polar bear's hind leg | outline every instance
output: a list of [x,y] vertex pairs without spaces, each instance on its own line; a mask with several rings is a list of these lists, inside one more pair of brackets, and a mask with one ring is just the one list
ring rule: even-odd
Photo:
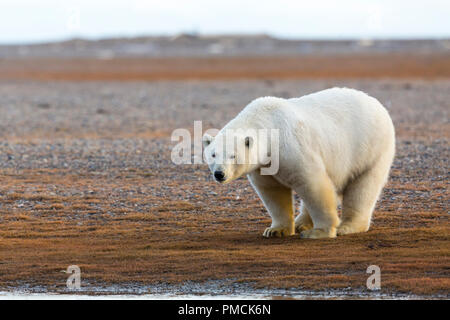
[[369,231],[370,224],[373,211],[377,200],[383,188],[388,176],[390,164],[381,162],[376,165],[352,181],[345,189],[343,199],[342,222],[338,228],[337,233],[338,235],[342,235]]
[[302,201],[301,203],[299,215],[295,218],[295,230],[297,233],[301,233],[303,231],[308,230],[313,228],[313,223],[308,210],[306,207],[305,203]]

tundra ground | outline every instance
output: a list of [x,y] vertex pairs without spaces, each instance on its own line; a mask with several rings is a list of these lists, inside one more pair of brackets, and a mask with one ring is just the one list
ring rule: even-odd
[[[174,284],[223,280],[228,283],[248,283],[255,287],[315,290],[366,290],[366,270],[369,265],[379,265],[382,273],[382,292],[448,296],[450,284],[449,163],[449,122],[450,80],[440,77],[424,80],[410,78],[386,79],[335,78],[313,79],[222,79],[146,81],[88,81],[67,77],[63,82],[30,80],[1,80],[0,89],[0,291],[23,287],[64,291],[67,275],[61,271],[74,264],[81,267],[83,285],[148,285],[165,283]],[[261,234],[271,222],[261,202],[244,177],[224,187],[213,181],[205,164],[175,166],[170,160],[172,131],[176,128],[193,129],[194,120],[203,120],[203,129],[223,126],[254,98],[267,95],[295,97],[333,86],[346,86],[360,89],[378,98],[388,109],[396,125],[397,153],[390,179],[375,210],[370,232],[323,240],[303,240],[297,235],[282,239],[264,239]]]

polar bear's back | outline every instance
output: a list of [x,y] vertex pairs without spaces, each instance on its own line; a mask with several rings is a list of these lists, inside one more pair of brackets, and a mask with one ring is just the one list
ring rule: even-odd
[[361,91],[348,88],[331,88],[297,98],[288,99],[288,101],[304,109],[311,109],[310,111],[315,113],[336,114],[334,115],[344,114],[349,118],[361,116],[365,117],[379,113],[389,116],[388,115],[385,109],[378,100]]
[[328,171],[334,177],[337,184],[343,183],[349,176],[363,170],[383,157],[392,162],[395,146],[395,135],[392,121],[387,111],[378,100],[361,91],[345,88],[332,88],[298,98],[288,99],[292,106],[289,110],[298,118],[306,122],[309,133],[310,141],[304,141],[322,155]]
[[390,117],[387,111],[379,101],[363,92],[354,89],[344,88],[331,88],[298,98],[288,99],[288,101],[294,105],[292,112],[297,114],[300,118],[306,118],[314,124],[315,123],[321,127],[335,128],[337,130],[336,134],[344,134],[349,131],[353,134],[357,131],[364,136],[374,134],[378,136],[389,135],[393,134],[393,125]]

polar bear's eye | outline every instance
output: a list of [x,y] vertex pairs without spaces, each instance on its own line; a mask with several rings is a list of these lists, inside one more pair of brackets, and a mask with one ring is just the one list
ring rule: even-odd
[[235,159],[235,155],[231,155],[230,158],[231,159]]
[[245,145],[246,147],[250,147],[250,145],[252,142],[252,141],[251,137],[246,137],[245,140]]
[[216,154],[214,153],[213,152],[211,156],[214,158],[215,158]]

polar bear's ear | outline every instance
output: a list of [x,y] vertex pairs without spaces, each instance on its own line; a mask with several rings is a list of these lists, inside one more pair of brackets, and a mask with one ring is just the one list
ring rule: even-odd
[[205,133],[202,139],[203,145],[204,149],[205,148],[212,142],[214,138],[210,135],[207,133]]

